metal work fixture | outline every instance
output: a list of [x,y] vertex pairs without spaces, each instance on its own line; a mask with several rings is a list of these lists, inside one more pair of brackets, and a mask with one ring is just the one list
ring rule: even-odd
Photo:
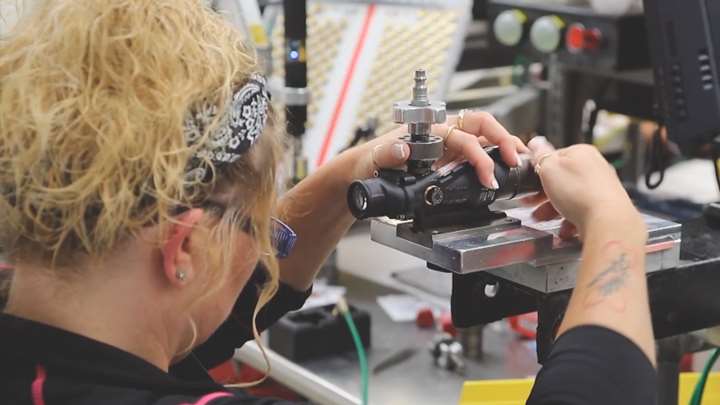
[[415,84],[412,90],[412,100],[408,102],[399,102],[394,104],[393,108],[394,122],[408,125],[408,136],[403,139],[410,145],[410,157],[408,161],[408,173],[421,177],[431,171],[431,165],[443,155],[443,138],[431,135],[431,129],[433,124],[446,122],[446,106],[444,102],[431,101],[428,96],[427,77],[426,71],[421,69],[415,72]]

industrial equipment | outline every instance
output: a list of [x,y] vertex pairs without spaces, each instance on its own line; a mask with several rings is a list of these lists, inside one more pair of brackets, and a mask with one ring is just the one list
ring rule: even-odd
[[[411,164],[406,171],[379,172],[378,178],[353,184],[348,193],[348,202],[357,217],[392,216],[372,219],[371,236],[374,241],[424,260],[430,269],[453,273],[451,306],[453,321],[457,327],[470,327],[537,310],[538,314],[537,347],[539,361],[543,362],[549,353],[573,288],[581,252],[581,242],[559,239],[560,220],[539,222],[532,220],[529,208],[503,208],[497,203],[484,210],[478,208],[492,202],[496,196],[477,182],[471,184],[472,170],[461,164],[450,170],[441,168],[435,172],[426,165]],[[720,324],[720,303],[716,298],[715,287],[720,280],[716,267],[720,262],[720,231],[711,228],[703,217],[684,225],[649,214],[644,214],[649,233],[646,251],[646,267],[655,336],[659,339],[682,334]],[[444,181],[450,184],[459,181],[462,198],[460,203],[443,205],[446,190],[439,186]],[[523,181],[514,183],[519,191],[534,189],[523,185],[533,184],[532,175],[521,165],[519,172]],[[426,141],[421,148],[430,148],[432,141]],[[669,373],[668,378],[677,380],[677,374]],[[432,114],[428,114],[427,122],[432,121]],[[672,398],[672,392],[664,397]]]
[[659,105],[669,137],[681,147],[685,153],[691,155],[704,154],[708,156],[717,146],[708,147],[720,133],[720,83],[718,83],[718,63],[720,63],[720,36],[720,3],[713,1],[690,0],[681,2],[661,0],[649,0],[644,3],[650,37],[650,46],[654,62],[654,73]]
[[520,167],[511,167],[503,162],[496,147],[488,148],[487,152],[495,161],[495,177],[498,182],[498,189],[493,189],[480,185],[474,168],[468,162],[456,162],[448,164],[436,170],[432,170],[432,165],[444,154],[443,139],[429,134],[432,124],[444,122],[446,118],[445,103],[428,100],[427,76],[425,70],[417,70],[415,74],[415,83],[412,101],[395,103],[394,108],[395,123],[408,125],[408,135],[402,138],[410,145],[410,156],[407,163],[407,170],[380,170],[374,179],[354,182],[350,187],[348,195],[348,204],[354,215],[360,219],[383,216],[399,219],[413,219],[408,238],[414,234],[421,235],[424,230],[446,229],[469,224],[486,225],[491,222],[505,217],[503,213],[491,212],[487,207],[496,200],[511,199],[540,190],[540,183],[527,156],[523,157]]

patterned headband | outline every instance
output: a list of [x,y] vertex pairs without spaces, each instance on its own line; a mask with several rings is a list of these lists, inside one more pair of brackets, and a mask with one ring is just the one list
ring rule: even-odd
[[[209,135],[207,140],[190,159],[186,175],[189,180],[208,182],[212,179],[212,173],[207,164],[208,160],[217,168],[237,161],[260,137],[267,121],[271,97],[267,87],[266,79],[259,74],[253,73],[246,84],[232,95],[227,107],[217,126]],[[218,111],[217,105],[203,104],[201,107],[191,112],[184,121],[186,143],[192,146],[201,139],[206,129],[216,117]]]

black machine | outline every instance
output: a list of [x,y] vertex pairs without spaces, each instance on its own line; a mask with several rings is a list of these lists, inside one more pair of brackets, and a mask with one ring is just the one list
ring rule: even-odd
[[720,133],[720,82],[718,82],[718,68],[720,61],[720,2],[709,0],[688,0],[680,1],[658,0],[645,0],[645,11],[648,30],[650,34],[650,47],[653,56],[655,78],[661,112],[670,138],[681,147],[686,154],[694,155],[712,152],[708,145],[715,143],[715,139]]
[[650,59],[647,47],[647,35],[642,14],[635,14],[619,16],[599,15],[587,6],[572,6],[557,4],[553,5],[543,1],[511,0],[491,0],[488,6],[488,13],[493,29],[492,41],[497,49],[512,48],[519,54],[531,60],[541,61],[555,55],[561,63],[575,67],[584,67],[623,70],[650,67]]

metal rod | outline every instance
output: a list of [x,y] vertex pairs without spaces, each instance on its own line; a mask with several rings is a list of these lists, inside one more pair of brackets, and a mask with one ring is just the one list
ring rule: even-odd
[[[266,349],[271,365],[270,377],[305,397],[314,404],[325,405],[334,405],[361,404],[360,399],[348,393],[339,387],[270,350]],[[256,343],[248,342],[236,351],[234,358],[259,370],[264,370],[266,366],[262,353]]]

